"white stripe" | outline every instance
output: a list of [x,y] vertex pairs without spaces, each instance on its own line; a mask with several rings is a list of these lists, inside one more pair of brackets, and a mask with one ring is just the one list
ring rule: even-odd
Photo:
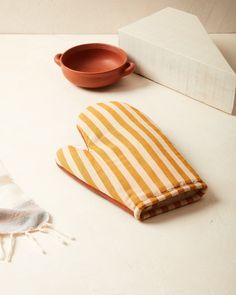
[[[136,119],[142,122],[142,123],[158,140],[167,151],[173,158],[175,161],[189,177],[190,179],[195,180],[196,180],[196,178],[183,162],[179,159],[176,155],[161,136],[150,126],[143,120],[139,114],[134,111],[128,104],[122,104],[127,110],[131,112]],[[155,125],[157,129],[159,129],[156,125],[149,117],[144,114],[143,114],[145,118],[149,121],[154,125]]]
[[173,174],[177,181],[183,181],[185,184],[185,181],[181,174],[177,171],[170,161],[162,152],[153,140],[137,125],[129,118],[127,114],[126,114],[115,105],[116,104],[109,103],[109,107],[110,105],[122,118],[126,123],[134,129],[149,143],[152,148],[158,155],[163,162],[171,172]]
[[[97,154],[94,156],[106,175],[107,175],[108,173],[109,177],[107,176],[111,182],[117,192],[117,193],[125,205],[132,210],[134,210],[135,206],[135,205],[132,200],[128,194],[124,189],[120,183],[112,170],[102,158]],[[90,151],[90,153],[95,153],[94,151]]]
[[162,195],[157,198],[159,202],[160,200],[160,202],[166,200],[166,196],[164,195]]
[[[114,159],[115,162],[117,167],[126,179],[138,197],[143,201],[148,200],[146,196],[145,196],[141,187],[139,184],[132,175],[129,170],[122,162],[118,156],[116,154],[110,146],[110,148],[97,138],[95,133],[93,131],[84,121],[79,118],[78,123],[79,126],[83,131],[89,139],[92,138],[94,139],[94,146],[101,148],[104,152],[110,159]],[[95,127],[99,130],[98,126]]]
[[202,189],[203,185],[202,187],[202,183],[198,182],[194,183],[194,184],[198,189]]
[[99,177],[95,169],[91,164],[87,157],[83,151],[77,150],[77,153],[78,155],[81,159],[88,173],[97,187],[103,192],[108,195],[110,195],[103,183]]
[[[156,175],[162,182],[166,187],[168,191],[173,189],[173,185],[170,181],[168,177],[164,174],[163,170],[159,167],[147,151],[139,141],[121,125],[121,123],[115,119],[114,118],[110,113],[110,112],[98,104],[94,106],[93,107],[93,108],[100,112],[110,123],[113,127],[115,129],[119,131],[123,136],[128,141],[135,147],[146,162],[151,168]],[[121,140],[119,146],[124,146],[124,145]],[[156,187],[155,181],[154,183],[151,178],[150,176],[150,182],[151,180]]]

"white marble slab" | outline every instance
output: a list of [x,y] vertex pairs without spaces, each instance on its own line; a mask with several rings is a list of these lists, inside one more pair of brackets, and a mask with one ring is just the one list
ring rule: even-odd
[[223,56],[213,42],[196,16],[171,8],[167,8],[124,27],[119,30],[119,45],[128,53],[130,57],[137,65],[136,72],[150,79],[223,111],[231,113],[233,109],[236,83],[236,75]]

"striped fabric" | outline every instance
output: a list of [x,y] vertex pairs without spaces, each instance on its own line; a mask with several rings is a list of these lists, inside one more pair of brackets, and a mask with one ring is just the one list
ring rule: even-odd
[[95,191],[132,214],[137,220],[143,220],[150,217],[188,204],[200,199],[206,189],[206,185],[183,157],[179,153],[154,123],[140,111],[124,103],[115,102],[99,103],[88,107],[79,117],[77,126],[87,146],[85,151],[72,146],[68,146],[59,150],[57,154],[57,164],[67,172]]

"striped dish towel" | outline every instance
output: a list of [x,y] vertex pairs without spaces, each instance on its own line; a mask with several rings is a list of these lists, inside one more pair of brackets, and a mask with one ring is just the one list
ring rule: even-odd
[[63,244],[67,244],[67,240],[71,240],[74,239],[56,230],[51,222],[51,218],[48,212],[41,208],[30,198],[24,193],[18,185],[14,182],[9,173],[1,161],[0,162],[0,260],[11,262],[15,249],[17,239],[22,236],[26,236],[36,244],[44,255],[46,252],[42,247],[35,236],[39,232],[50,234],[60,240]]
[[79,116],[77,127],[87,146],[86,150],[79,149],[73,146],[68,146],[58,150],[56,160],[58,165],[71,175],[91,189],[126,210],[139,220],[143,220],[155,215],[195,202],[201,198],[207,186],[199,176],[154,123],[143,113],[125,103],[115,102],[101,103],[90,106],[83,112]]

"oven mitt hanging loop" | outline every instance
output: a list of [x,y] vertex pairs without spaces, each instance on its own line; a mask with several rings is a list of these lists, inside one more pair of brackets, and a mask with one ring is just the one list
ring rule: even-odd
[[64,170],[91,189],[132,214],[139,220],[143,220],[152,216],[195,202],[201,198],[207,186],[195,171],[181,155],[155,124],[143,113],[127,104],[118,102],[111,102],[107,103],[100,103],[90,106],[80,114],[77,127],[87,146],[86,151],[70,145],[57,151],[57,164]]

